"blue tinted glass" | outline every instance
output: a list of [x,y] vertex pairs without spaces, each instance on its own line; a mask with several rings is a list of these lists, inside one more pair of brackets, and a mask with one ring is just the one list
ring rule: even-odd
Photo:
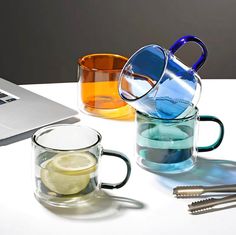
[[130,62],[131,65],[132,63],[132,69],[135,74],[140,74],[148,77],[152,80],[154,84],[159,81],[162,75],[165,65],[165,55],[162,49],[159,47],[155,45],[150,45],[152,46],[145,47],[145,49],[141,49],[133,58]]

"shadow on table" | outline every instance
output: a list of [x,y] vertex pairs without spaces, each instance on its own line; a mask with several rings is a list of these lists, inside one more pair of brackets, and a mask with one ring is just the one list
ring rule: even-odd
[[176,174],[165,174],[159,175],[158,180],[161,184],[170,189],[172,189],[177,186],[182,185],[206,185],[229,184],[236,184],[236,162],[228,160],[209,159],[198,157],[196,165],[190,171],[182,173]]
[[[197,163],[195,167],[190,170],[190,171],[178,174],[159,175],[157,178],[158,179],[158,183],[163,185],[167,190],[172,192],[173,188],[177,186],[200,185],[205,186],[209,186],[225,184],[236,184],[236,161],[225,160],[207,159],[200,157],[198,157]],[[226,204],[220,208],[210,208],[206,210],[202,210],[194,215],[207,213],[232,208],[236,207],[235,201],[233,205],[228,205]],[[205,195],[200,196],[200,198],[194,200],[196,201],[202,200],[201,198],[211,197],[215,197],[219,196],[219,194],[214,193]],[[225,196],[228,194],[220,194],[221,196]]]
[[102,116],[98,118],[107,119],[111,121],[118,121],[129,122],[133,122],[135,119],[135,113],[136,112],[132,111],[131,112],[124,116],[111,118],[102,117]]
[[119,216],[127,210],[130,209],[142,209],[146,206],[142,202],[132,199],[124,197],[112,196],[103,191],[99,191],[93,199],[86,202],[77,206],[79,207],[73,208],[63,208],[55,207],[44,205],[48,210],[55,214],[69,219],[88,220],[95,220],[110,219]]

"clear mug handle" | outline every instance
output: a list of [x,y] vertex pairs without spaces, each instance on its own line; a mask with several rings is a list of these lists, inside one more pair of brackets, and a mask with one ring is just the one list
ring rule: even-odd
[[126,156],[124,154],[117,151],[112,150],[108,150],[104,149],[102,153],[102,155],[111,156],[115,157],[120,158],[125,162],[127,169],[126,178],[125,176],[124,180],[119,183],[113,183],[115,184],[107,183],[101,183],[100,187],[106,189],[117,189],[123,187],[127,182],[130,176],[131,170],[131,166],[130,162]]

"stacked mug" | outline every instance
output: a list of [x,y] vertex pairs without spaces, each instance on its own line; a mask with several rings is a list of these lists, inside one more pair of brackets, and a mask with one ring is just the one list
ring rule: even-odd
[[[224,127],[221,121],[217,117],[211,116],[199,116],[197,105],[201,92],[201,81],[197,72],[204,63],[207,57],[207,49],[203,42],[198,38],[191,35],[187,35],[177,40],[169,50],[167,50],[157,45],[149,45],[140,49],[131,56],[124,66],[120,74],[119,81],[119,94],[123,100],[136,109],[137,134],[136,145],[137,162],[142,168],[155,173],[177,173],[186,171],[190,169],[195,165],[197,158],[197,152],[211,151],[219,146],[222,141],[224,133]],[[220,133],[218,138],[215,143],[209,146],[201,147],[196,147],[198,121],[212,121],[217,123],[220,127]],[[200,57],[192,67],[188,67],[175,56],[175,52],[181,47],[188,42],[192,42],[196,43],[200,46],[202,53]]]

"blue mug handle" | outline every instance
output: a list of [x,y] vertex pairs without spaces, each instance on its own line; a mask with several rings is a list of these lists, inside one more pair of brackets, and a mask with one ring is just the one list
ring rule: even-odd
[[199,59],[198,60],[192,67],[193,70],[196,71],[200,69],[206,60],[208,53],[207,49],[205,45],[200,39],[195,36],[191,35],[186,35],[188,36],[184,36],[177,40],[170,48],[170,52],[174,54],[176,51],[186,43],[189,42],[195,42],[201,47],[202,51],[202,53]]

